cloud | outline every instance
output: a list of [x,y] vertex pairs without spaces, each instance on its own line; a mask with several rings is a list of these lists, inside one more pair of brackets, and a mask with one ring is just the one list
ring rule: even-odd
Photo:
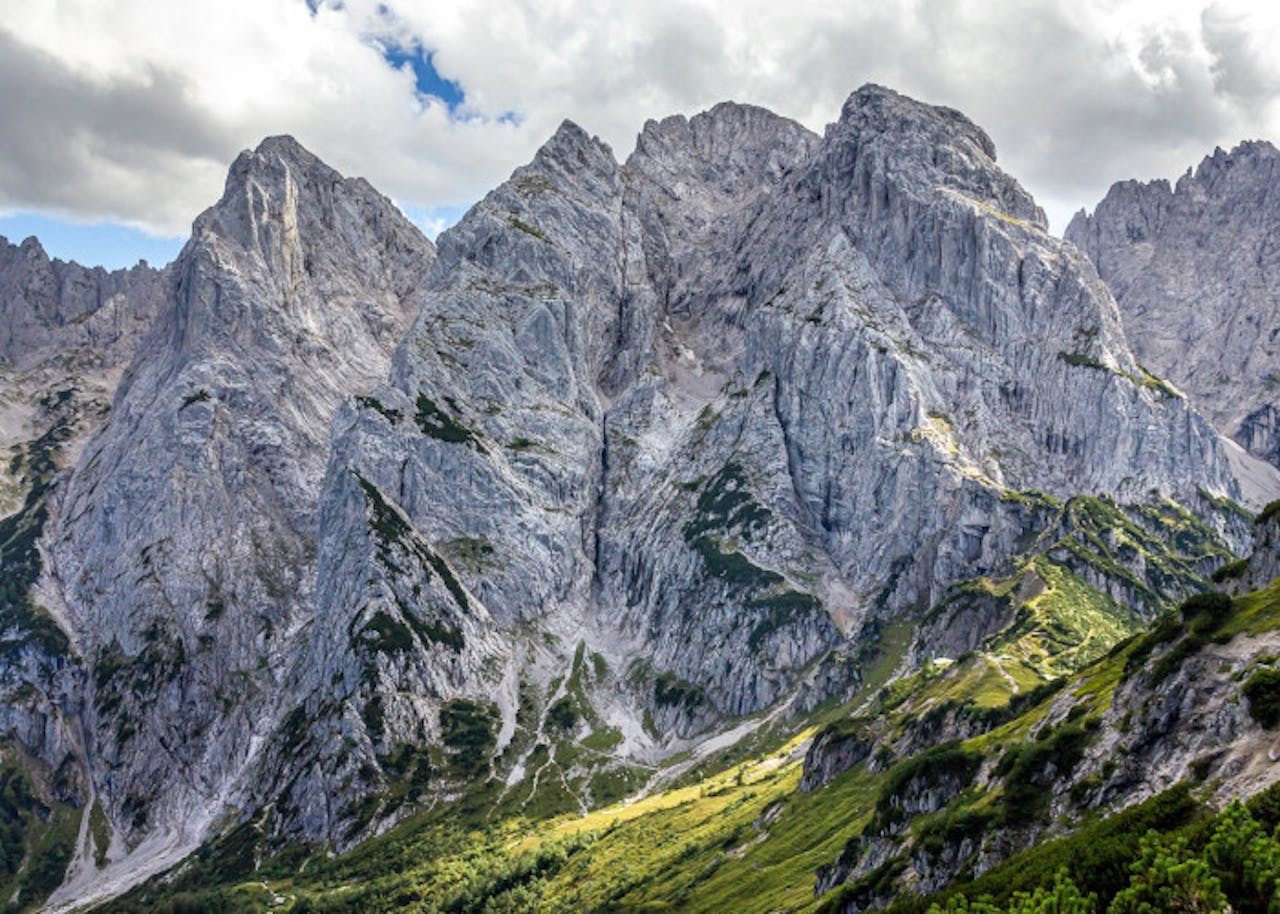
[[1280,39],[1280,22],[1261,22],[1246,9],[1224,3],[1216,3],[1202,11],[1201,25],[1206,47],[1212,58],[1211,73],[1218,92],[1238,103],[1247,112],[1264,114],[1280,93],[1280,59],[1276,58],[1275,49]]
[[343,172],[363,175],[403,206],[418,212],[450,213],[476,199],[529,157],[565,116],[600,135],[624,158],[646,118],[694,112],[726,98],[762,104],[820,131],[855,87],[870,80],[964,111],[992,134],[1004,164],[1042,201],[1059,230],[1072,209],[1097,202],[1114,179],[1176,175],[1219,144],[1277,135],[1280,74],[1273,60],[1276,15],[1260,4],[1086,0],[891,0],[879,3],[649,0],[642,4],[617,0],[228,0],[201,7],[198,26],[184,4],[130,0],[65,0],[57,4],[20,4],[7,13],[0,38],[0,76],[8,87],[0,108],[6,127],[0,142],[0,208],[35,208],[87,219],[112,219],[167,232],[181,231],[221,190],[222,175],[236,151],[271,133],[289,132]]
[[140,75],[97,82],[73,71],[55,57],[24,44],[0,30],[0,83],[10,88],[0,95],[0,203],[6,206],[34,206],[64,213],[110,213],[130,221],[157,225],[190,220],[191,212],[169,192],[195,177],[206,183],[218,174],[229,151],[217,128],[188,102],[188,86],[180,73],[149,68]]

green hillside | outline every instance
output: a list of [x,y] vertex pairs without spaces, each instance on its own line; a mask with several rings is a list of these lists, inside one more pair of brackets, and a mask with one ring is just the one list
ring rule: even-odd
[[[1143,899],[1186,889],[1212,901],[1224,893],[1238,911],[1263,910],[1244,896],[1272,891],[1256,862],[1275,859],[1280,796],[1274,789],[1242,807],[1214,813],[1214,782],[1189,780],[1115,816],[1085,803],[1090,779],[1079,780],[1065,802],[1081,801],[1066,814],[1051,818],[1048,797],[1105,733],[1104,717],[1122,688],[1158,689],[1183,664],[1203,662],[1211,649],[1275,641],[1280,629],[1280,583],[1234,600],[1214,595],[1195,597],[1068,678],[1031,688],[1039,674],[1023,661],[980,651],[884,684],[906,645],[902,630],[886,632],[860,693],[839,708],[821,708],[791,736],[758,734],[752,758],[704,762],[699,771],[636,800],[550,818],[513,814],[496,781],[474,786],[458,801],[423,812],[341,857],[292,847],[274,855],[264,853],[252,822],[171,874],[107,906],[104,911],[259,911],[326,912],[667,911],[700,912],[840,911],[892,901],[893,911],[1138,911]],[[909,876],[931,855],[952,854],[968,838],[1021,835],[1034,845],[978,875],[977,860],[960,862],[954,886],[932,900],[912,894]],[[816,789],[800,790],[808,746],[860,739],[875,750]],[[1257,718],[1280,706],[1275,655],[1223,674]],[[814,895],[817,870],[854,858],[879,835],[891,835],[892,852],[881,865],[821,896]],[[945,803],[932,812],[909,813],[899,799],[950,779]]]

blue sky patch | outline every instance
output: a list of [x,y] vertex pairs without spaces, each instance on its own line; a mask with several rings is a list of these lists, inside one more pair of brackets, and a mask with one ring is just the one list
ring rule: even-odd
[[413,222],[430,238],[435,241],[439,233],[451,227],[458,222],[461,218],[470,208],[470,204],[464,205],[419,207],[408,205],[401,206],[402,212]]
[[414,74],[417,93],[423,96],[432,96],[445,102],[451,112],[464,102],[465,94],[461,86],[455,81],[443,77],[436,69],[433,62],[434,52],[426,49],[417,42],[408,47],[388,45],[383,48],[384,59],[398,69],[407,64]]

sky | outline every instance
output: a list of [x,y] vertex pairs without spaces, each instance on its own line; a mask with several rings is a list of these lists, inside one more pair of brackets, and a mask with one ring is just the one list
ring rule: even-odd
[[646,119],[694,113],[726,99],[762,105],[820,132],[858,85],[874,81],[928,102],[957,107],[986,130],[997,146],[999,162],[1036,196],[1059,234],[1075,210],[1094,206],[1116,179],[1174,178],[1215,149],[1249,139],[1280,141],[1280,4],[1237,0],[1110,0],[881,0],[874,2],[607,0],[217,0],[60,0],[5,4],[0,37],[0,233],[15,242],[35,233],[52,255],[96,265],[162,264],[177,254],[196,215],[218,199],[231,160],[269,134],[289,133],[344,174],[365,176],[433,237],[532,155],[566,117],[602,138],[624,160]]

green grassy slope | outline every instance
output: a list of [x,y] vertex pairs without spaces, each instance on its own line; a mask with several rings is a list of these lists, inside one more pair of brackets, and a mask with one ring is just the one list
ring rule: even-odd
[[[1128,640],[1063,683],[1010,701],[1007,679],[981,654],[923,670],[883,687],[873,681],[845,707],[823,711],[825,719],[746,761],[629,803],[555,817],[493,816],[498,795],[493,785],[477,788],[460,804],[423,814],[338,858],[298,851],[257,862],[248,840],[212,848],[168,883],[156,882],[104,908],[111,911],[237,910],[330,911],[678,911],[699,912],[838,911],[857,899],[896,893],[895,911],[923,911],[930,902],[891,887],[910,862],[910,854],[820,897],[814,895],[815,873],[878,828],[894,830],[922,855],[954,843],[966,833],[1020,827],[1045,814],[1033,781],[1051,762],[1066,771],[1096,734],[1100,715],[1121,683],[1221,641],[1280,630],[1279,583],[1221,606],[1209,600],[1192,605],[1185,619],[1171,614],[1147,634]],[[1012,891],[1049,887],[1063,864],[1086,891],[1113,893],[1126,884],[1146,829],[1193,836],[1193,850],[1207,846],[1215,820],[1193,784],[1110,818],[1082,810],[1072,836],[1046,842],[931,901],[961,910],[953,899],[992,895],[998,904],[1010,903]],[[800,791],[804,746],[816,735],[860,733],[881,745],[926,745],[931,711],[936,721],[939,707],[976,716],[979,732],[965,739],[900,757],[886,751],[851,767],[815,791]],[[900,819],[894,798],[940,771],[960,772],[961,783],[981,765],[995,773],[984,789],[962,786],[939,811]],[[1051,727],[1043,724],[1051,702],[1071,700],[1071,713]],[[893,661],[890,638],[879,665]]]

